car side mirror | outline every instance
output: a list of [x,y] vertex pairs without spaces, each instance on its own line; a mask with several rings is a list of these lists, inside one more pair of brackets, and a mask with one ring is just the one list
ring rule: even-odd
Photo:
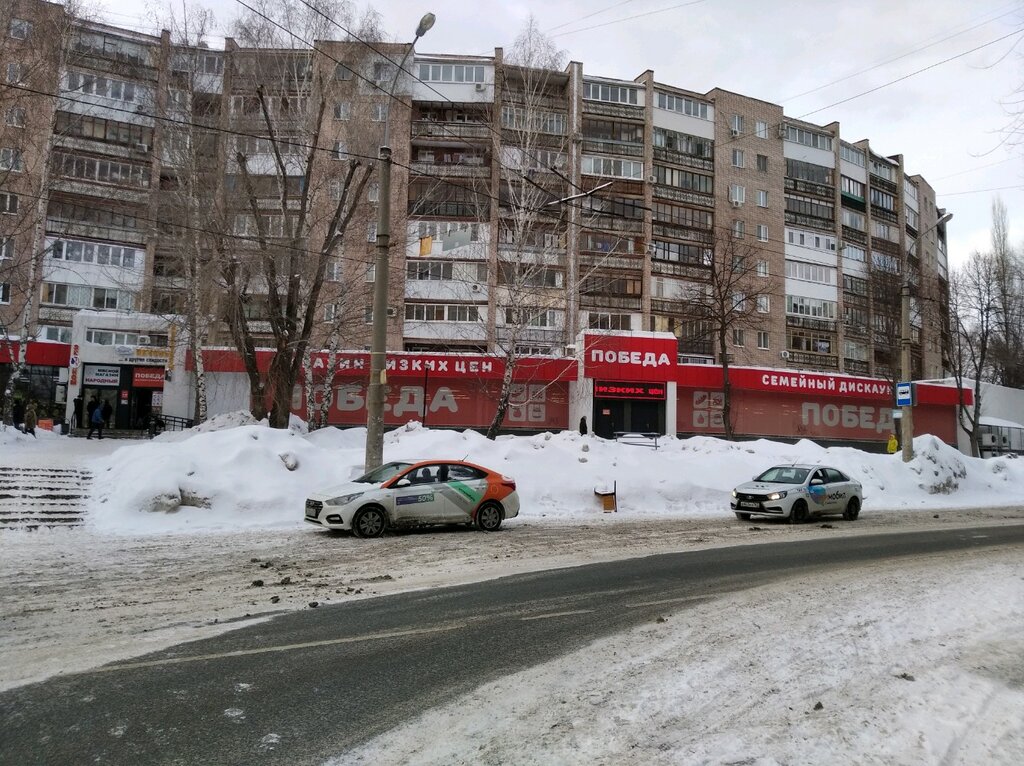
[[402,478],[396,482],[395,487],[405,487],[411,485],[411,481],[407,478]]
[[822,485],[824,484],[824,481],[819,478],[815,478],[811,480],[810,484],[811,486]]

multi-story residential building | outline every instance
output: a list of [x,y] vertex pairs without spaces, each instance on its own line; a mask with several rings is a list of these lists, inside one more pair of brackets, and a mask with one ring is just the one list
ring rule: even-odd
[[[67,342],[71,317],[78,308],[184,313],[189,294],[202,294],[201,310],[213,319],[202,331],[210,343],[229,344],[219,278],[208,257],[188,266],[188,251],[251,258],[258,230],[237,157],[245,155],[261,208],[275,205],[274,151],[256,86],[265,88],[276,138],[293,147],[288,183],[301,186],[315,103],[327,103],[315,150],[330,152],[340,161],[321,164],[308,182],[314,213],[301,245],[312,252],[339,195],[348,157],[371,163],[388,124],[394,164],[390,200],[381,200],[372,177],[336,257],[328,267],[315,344],[340,334],[344,348],[368,347],[377,205],[391,205],[389,349],[561,355],[583,329],[666,331],[677,336],[679,358],[713,363],[720,354],[701,304],[712,264],[739,241],[763,285],[750,321],[731,330],[729,360],[741,364],[891,376],[898,365],[899,285],[908,279],[917,286],[912,322],[914,377],[941,375],[947,276],[945,233],[930,185],[906,170],[903,155],[882,156],[860,137],[844,136],[839,123],[819,125],[785,117],[783,106],[720,89],[695,93],[645,71],[632,81],[598,76],[576,61],[561,71],[510,64],[500,48],[491,56],[413,55],[394,95],[389,94],[404,46],[325,41],[312,50],[244,49],[229,39],[223,52],[90,22],[64,21],[62,7],[37,0],[17,0],[3,26],[5,124],[0,145],[0,318],[11,336],[26,322],[36,338]],[[257,344],[270,342],[267,304],[254,277],[244,309]],[[55,48],[30,44],[46,24],[62,30]],[[287,240],[287,216],[266,215],[270,238]]]

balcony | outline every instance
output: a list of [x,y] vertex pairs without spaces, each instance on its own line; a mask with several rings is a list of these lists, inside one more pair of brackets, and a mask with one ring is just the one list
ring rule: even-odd
[[872,173],[869,176],[871,186],[878,189],[885,191],[895,196],[898,196],[899,192],[896,184]]
[[827,370],[838,370],[838,355],[822,354],[808,352],[796,351],[791,351],[789,360],[791,364],[807,366]]
[[644,255],[636,255],[613,253],[607,253],[596,251],[581,251],[579,259],[580,268],[596,268],[618,270],[631,270],[642,271],[644,264]]
[[709,273],[709,267],[703,265],[691,263],[685,263],[652,259],[651,264],[651,270],[653,275],[678,277],[699,280],[707,280]]
[[599,308],[604,309],[608,308],[613,309],[636,311],[640,311],[642,307],[642,300],[639,296],[626,298],[582,293],[580,297],[581,308],[586,309]]
[[872,217],[890,224],[898,224],[898,217],[896,213],[873,204],[871,206],[871,213]]
[[825,199],[833,201],[835,192],[833,187],[808,181],[786,177],[785,180],[785,190]]
[[710,245],[713,240],[713,234],[708,230],[688,228],[656,222],[653,225],[653,232],[655,237],[665,237],[673,239],[699,243]]
[[799,213],[791,212],[787,210],[785,213],[785,222],[829,232],[833,232],[835,225],[833,219],[824,219]]
[[654,197],[661,199],[681,202],[710,208],[714,208],[714,196],[678,189],[674,187],[661,184],[655,184],[653,193]]
[[588,215],[584,212],[583,221],[583,225],[590,228],[599,229],[606,232],[620,232],[638,234],[642,234],[644,222],[639,219],[632,219],[615,216],[607,216],[599,214],[595,215]]
[[451,140],[458,139],[477,139],[486,140],[490,138],[491,132],[491,127],[489,123],[444,122],[431,121],[413,121],[411,127],[411,134],[412,140],[423,139]]
[[589,138],[583,137],[583,152],[588,153],[592,152],[610,154],[631,157],[643,157],[644,151],[644,145],[635,143]]
[[808,317],[791,315],[786,315],[786,326],[833,333],[836,332],[837,324],[835,320],[826,320]]
[[870,372],[870,366],[868,361],[856,360],[844,357],[843,364],[844,371],[848,373],[862,375],[868,375]]
[[645,118],[645,110],[643,106],[624,105],[607,103],[598,101],[583,100],[583,113],[588,116],[595,115],[631,119],[639,122],[643,122]]
[[410,165],[411,173],[438,178],[489,178],[491,169],[490,163],[450,163],[414,162]]
[[51,180],[51,191],[76,196],[88,196],[137,205],[143,205],[147,203],[149,190],[116,186],[84,180],[55,177]]
[[72,238],[96,239],[107,240],[127,244],[140,245],[144,247],[146,238],[145,233],[141,231],[110,226],[97,225],[62,218],[48,217],[46,223],[47,234]]
[[670,149],[656,146],[654,149],[654,160],[658,162],[665,162],[690,167],[708,172],[714,172],[714,167],[713,160],[688,154]]

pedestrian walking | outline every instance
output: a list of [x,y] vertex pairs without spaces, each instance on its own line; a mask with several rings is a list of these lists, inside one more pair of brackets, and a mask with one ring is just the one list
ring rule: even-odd
[[898,440],[896,434],[892,433],[888,439],[887,448],[887,452],[890,454],[895,454],[898,449]]
[[35,429],[38,421],[36,410],[35,402],[30,402],[25,409],[24,420],[24,432],[27,434],[32,434],[35,439],[36,437]]
[[97,406],[91,411],[89,431],[88,430],[87,439],[91,439],[94,431],[98,431],[98,438],[102,440],[103,436],[104,421],[102,407]]
[[110,421],[113,411],[113,409],[109,401],[110,400],[104,400],[102,404],[102,416],[104,423],[105,427],[110,428]]
[[93,394],[90,399],[87,406],[87,418],[86,422],[91,426],[94,412],[100,405],[97,395]]

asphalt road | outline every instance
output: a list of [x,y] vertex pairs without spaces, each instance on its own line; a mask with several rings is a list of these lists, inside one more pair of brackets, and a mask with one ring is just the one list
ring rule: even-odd
[[1024,525],[837,538],[724,548],[661,555],[516,576],[458,587],[413,592],[287,614],[266,623],[125,662],[0,693],[0,764],[66,766],[92,763],[143,766],[150,764],[280,764],[284,766],[319,764],[421,712],[494,679],[571,652],[600,637],[650,621],[671,611],[684,617],[687,606],[730,592],[797,575],[815,576],[847,566],[943,552],[1024,544]]

